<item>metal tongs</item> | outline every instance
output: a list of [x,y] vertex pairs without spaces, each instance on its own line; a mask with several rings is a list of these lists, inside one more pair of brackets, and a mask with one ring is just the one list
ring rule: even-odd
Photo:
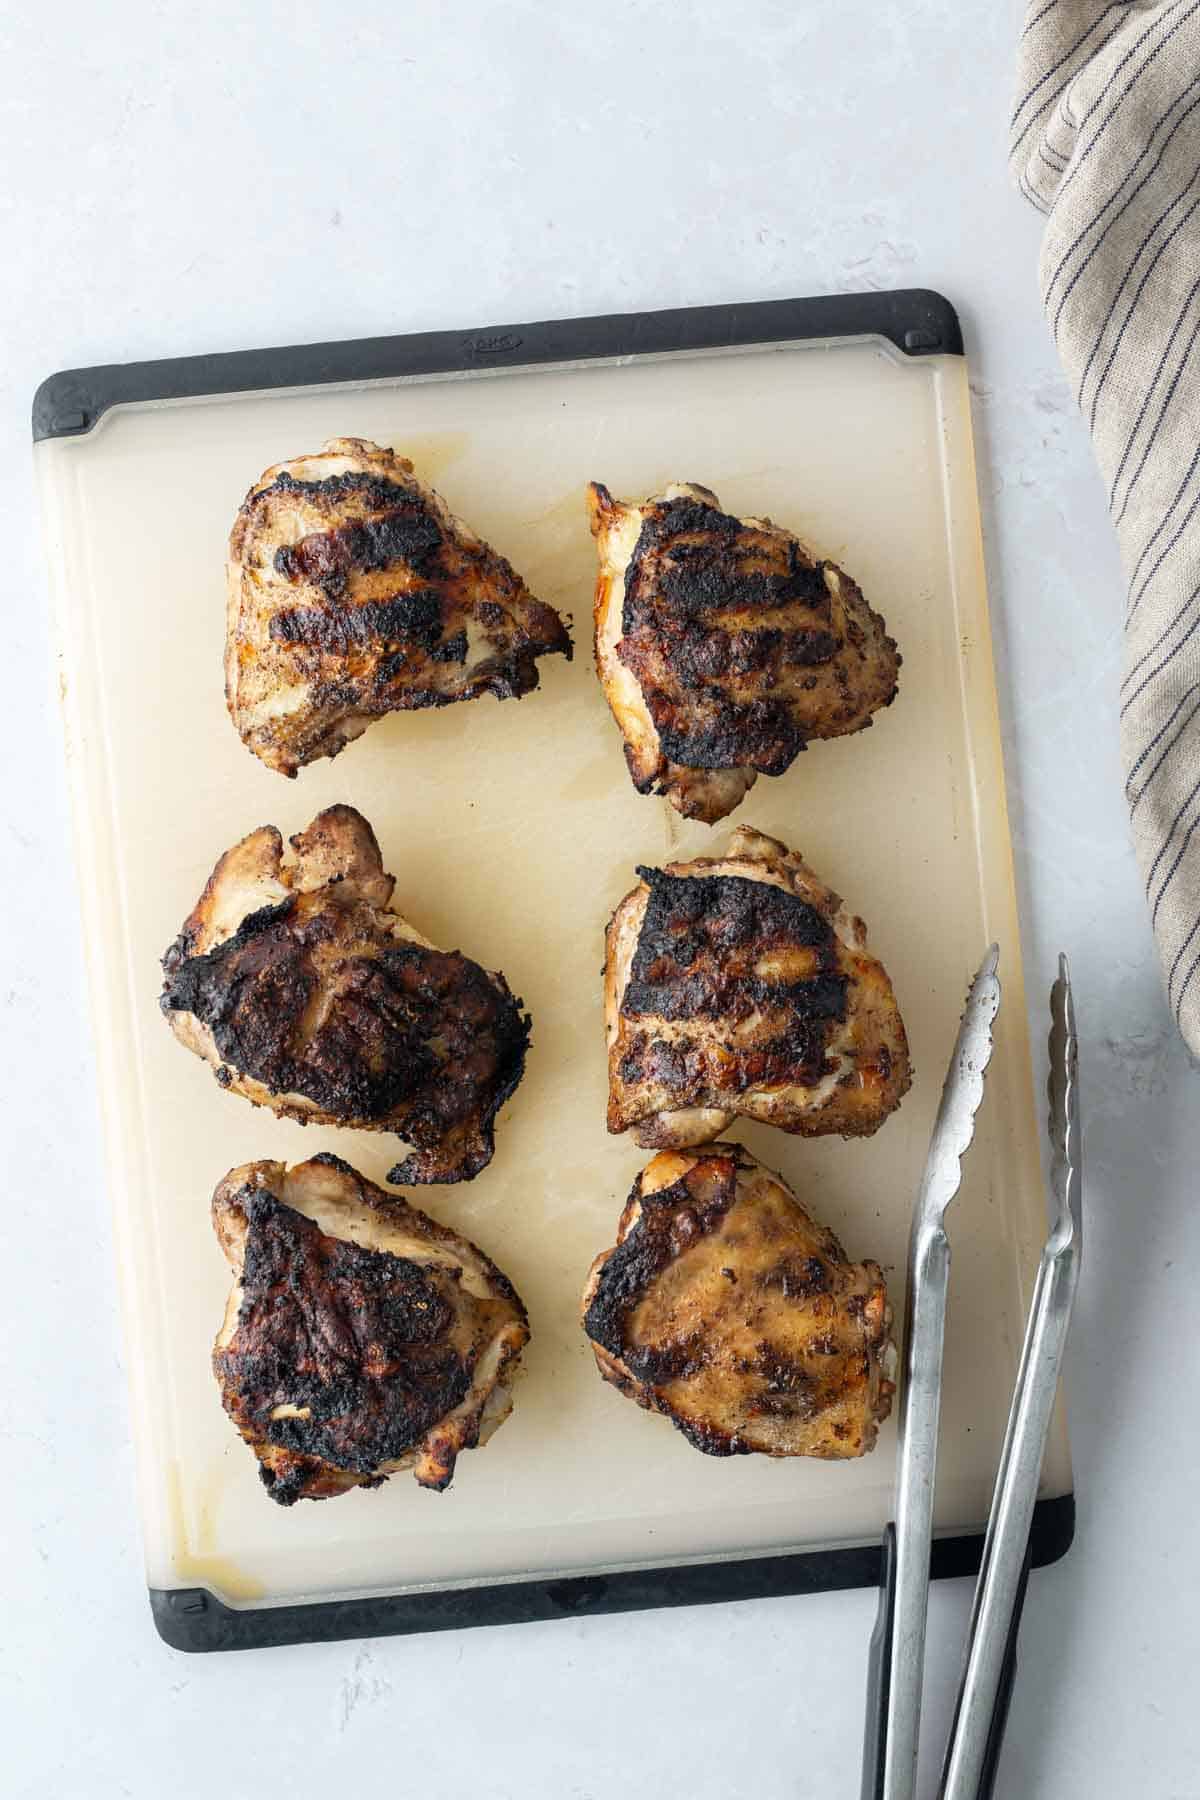
[[[900,1409],[896,1517],[884,1535],[880,1609],[871,1643],[862,1800],[913,1800],[916,1785],[938,1426],[950,1253],[943,1214],[961,1184],[961,1158],[972,1140],[1000,997],[995,946],[990,948],[972,984],[942,1095],[911,1228],[905,1332],[905,1382]],[[968,1633],[964,1667],[939,1788],[940,1800],[987,1800],[992,1791],[1015,1672],[1016,1642],[1029,1567],[1031,1522],[1077,1282],[1082,1230],[1076,1029],[1067,961],[1062,956],[1051,996],[1049,1122],[1054,1220],[1039,1266],[993,1497]]]

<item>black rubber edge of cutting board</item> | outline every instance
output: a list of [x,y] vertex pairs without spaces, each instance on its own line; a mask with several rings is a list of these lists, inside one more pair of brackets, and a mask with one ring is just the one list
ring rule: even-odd
[[590,358],[710,350],[811,339],[869,336],[884,338],[911,357],[964,352],[959,321],[951,302],[932,290],[904,289],[710,306],[434,332],[106,365],[54,373],[39,385],[32,404],[33,441],[86,435],[109,408],[117,405],[352,382],[533,366]]
[[[148,1591],[158,1634],[173,1649],[193,1653],[266,1648],[349,1639],[545,1621],[616,1612],[786,1596],[879,1584],[882,1546],[876,1545],[539,1581],[529,1581],[393,1596],[258,1608],[230,1608],[203,1587]],[[1037,1502],[1031,1533],[1032,1566],[1045,1567],[1066,1555],[1075,1534],[1075,1500],[1072,1494]],[[984,1540],[980,1534],[938,1538],[932,1544],[931,1576],[936,1579],[976,1574]]]

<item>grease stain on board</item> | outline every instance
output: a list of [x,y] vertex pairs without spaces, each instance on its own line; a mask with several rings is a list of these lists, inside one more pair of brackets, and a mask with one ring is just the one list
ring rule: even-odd
[[263,1583],[217,1549],[216,1513],[231,1470],[224,1457],[205,1476],[195,1497],[195,1542],[190,1532],[180,1467],[174,1460],[167,1466],[166,1495],[173,1564],[182,1586],[193,1584],[204,1587],[230,1603],[247,1602],[263,1598],[266,1591]]
[[413,464],[416,475],[424,482],[435,486],[445,471],[462,458],[470,442],[470,435],[463,431],[446,431],[429,434],[394,435],[386,438],[386,445],[398,455],[408,458]]

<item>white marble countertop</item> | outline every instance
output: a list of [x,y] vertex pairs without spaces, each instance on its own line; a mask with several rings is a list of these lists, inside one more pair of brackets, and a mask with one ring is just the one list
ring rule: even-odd
[[[974,374],[981,483],[1029,982],[1037,1018],[1060,945],[1073,955],[1085,1056],[1088,1245],[1068,1381],[1080,1524],[1070,1557],[1032,1579],[1001,1796],[1194,1796],[1200,1732],[1190,1677],[1200,1646],[1191,1528],[1200,1461],[1190,1417],[1194,1306],[1189,1272],[1200,1241],[1191,1181],[1200,1146],[1194,1070],[1169,1025],[1124,824],[1114,725],[1122,583],[1087,442],[1044,332],[1034,293],[1039,221],[1007,186],[1003,151],[1016,11],[927,0],[799,8],[766,0],[681,7],[615,0],[606,8],[362,0],[339,16],[268,1],[168,7],[121,0],[102,10],[71,0],[50,13],[8,7],[0,20],[1,312],[0,497],[9,674],[0,955],[8,1191],[0,1216],[5,1281],[0,1535],[9,1548],[0,1689],[6,1792],[21,1800],[177,1800],[374,1785],[435,1800],[687,1794],[697,1799],[855,1796],[871,1594],[855,1593],[217,1658],[184,1658],[156,1640],[144,1596],[62,769],[28,453],[28,403],[39,378],[66,365],[495,321],[900,285],[938,287],[960,307]],[[957,1582],[933,1595],[927,1738],[943,1729],[968,1594]]]

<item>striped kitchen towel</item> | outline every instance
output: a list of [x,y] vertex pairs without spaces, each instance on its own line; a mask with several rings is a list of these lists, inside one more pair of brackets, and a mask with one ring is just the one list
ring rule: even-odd
[[1020,47],[1018,91],[1011,127],[1011,166],[1022,191],[1047,217],[1041,260],[1041,296],[1059,352],[1092,435],[1129,584],[1120,710],[1121,739],[1132,828],[1171,1006],[1192,1054],[1200,1055],[1200,0],[1108,5],[1099,0],[1035,0],[1028,10]]

